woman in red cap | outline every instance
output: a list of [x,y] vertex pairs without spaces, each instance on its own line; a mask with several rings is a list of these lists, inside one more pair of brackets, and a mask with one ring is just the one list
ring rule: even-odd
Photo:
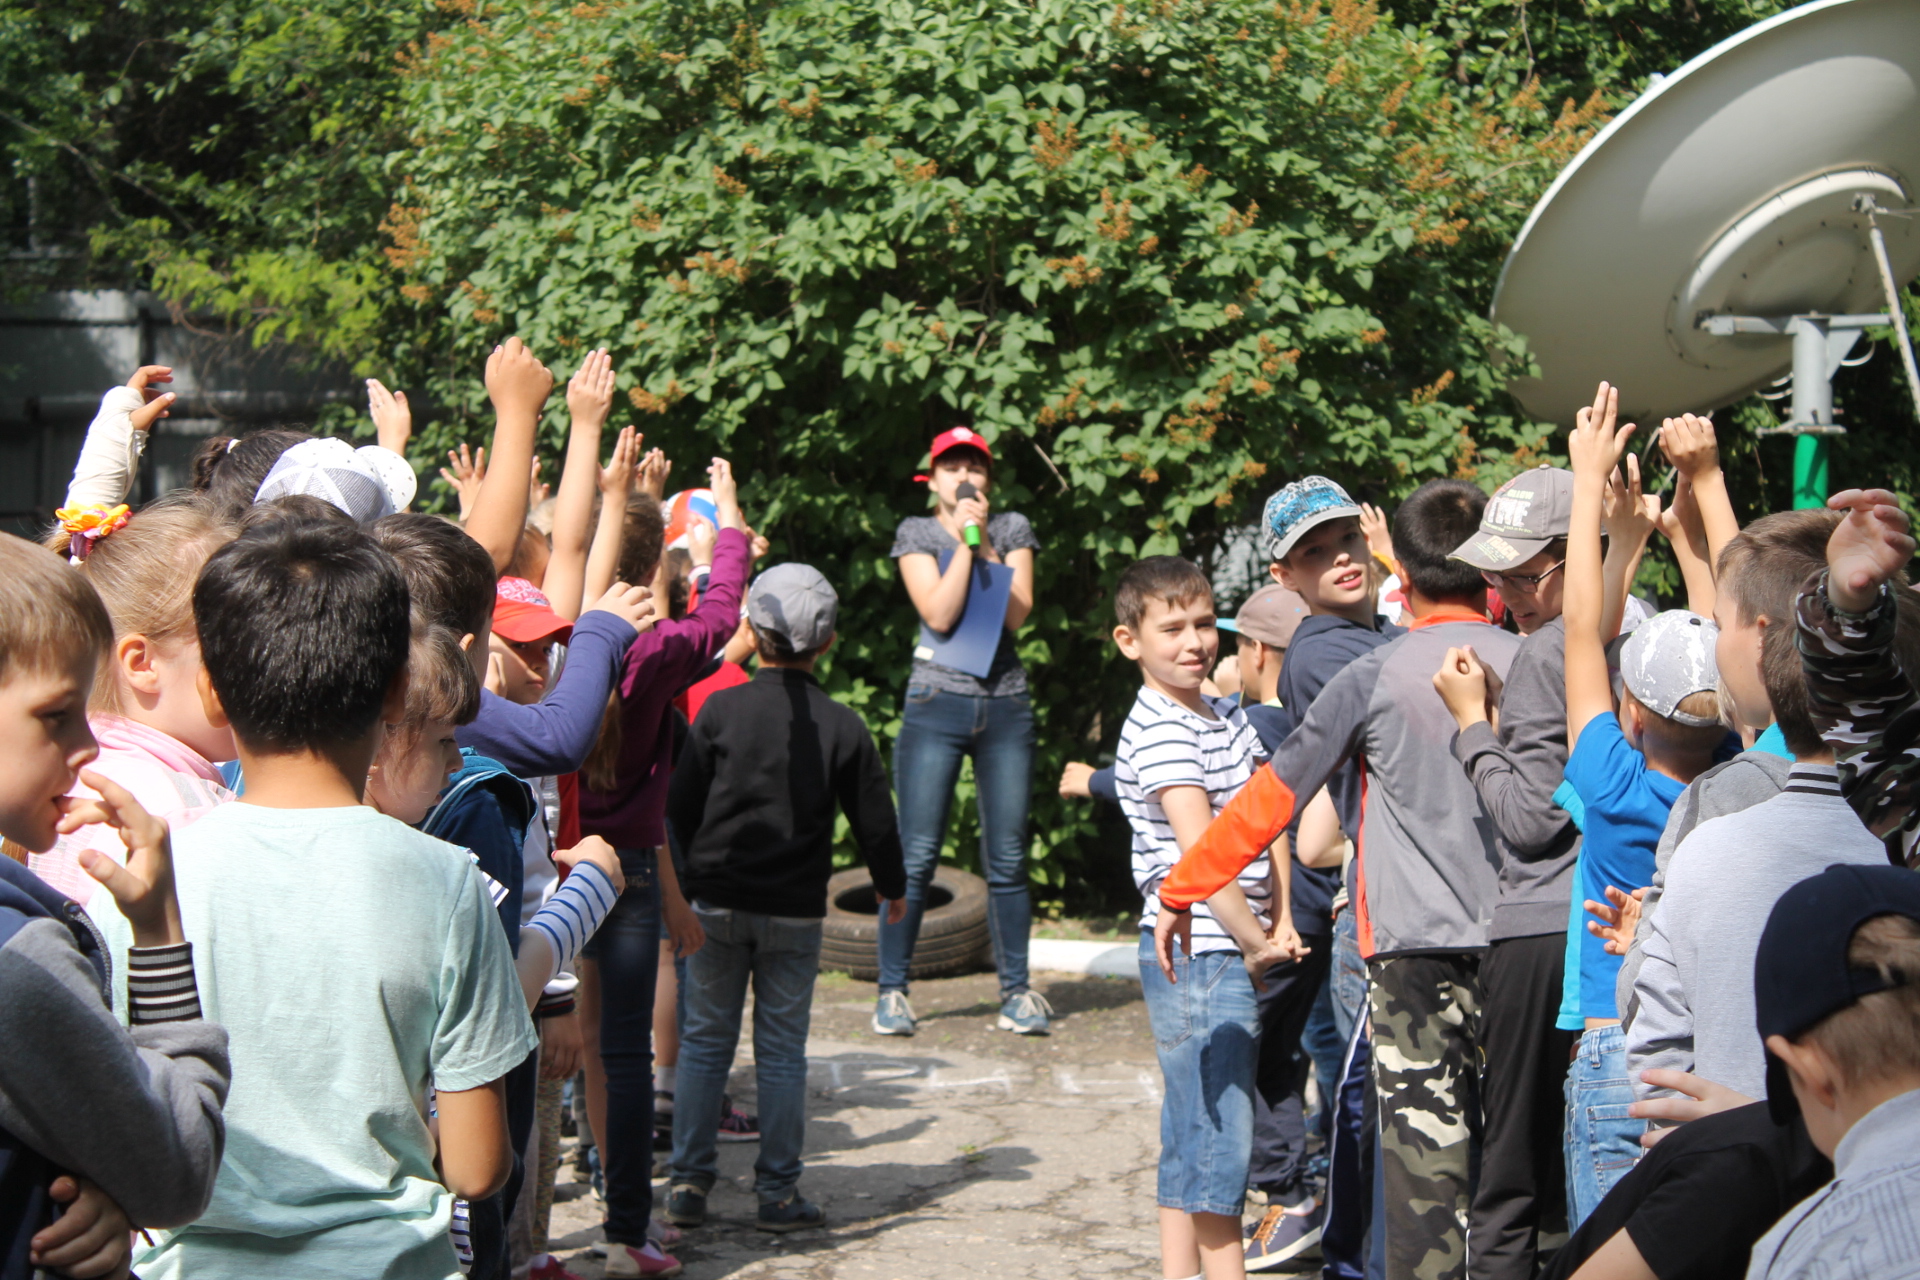
[[1034,733],[1025,672],[1014,651],[1013,635],[1033,609],[1034,556],[1039,547],[1027,518],[1012,512],[989,513],[992,455],[986,439],[964,425],[940,434],[932,443],[928,487],[936,502],[934,514],[902,520],[891,553],[926,628],[942,636],[953,633],[965,615],[976,559],[1009,566],[1014,576],[996,651],[984,677],[941,664],[925,644],[917,647],[892,767],[908,878],[906,918],[898,925],[879,924],[880,994],[871,1026],[880,1035],[912,1035],[916,1026],[907,998],[909,972],[928,888],[937,865],[962,756],[972,755],[978,796],[982,863],[990,889],[989,920],[1003,1003],[998,1026],[1022,1034],[1047,1034],[1051,1009],[1028,985],[1028,945],[1031,913],[1026,862],[1027,820]]

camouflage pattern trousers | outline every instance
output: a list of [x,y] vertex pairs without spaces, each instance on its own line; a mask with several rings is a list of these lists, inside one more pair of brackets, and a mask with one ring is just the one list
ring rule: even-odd
[[1465,1275],[1472,1150],[1480,1129],[1479,1077],[1480,953],[1451,953],[1368,960],[1369,998],[1385,1198],[1386,1280],[1458,1280]]

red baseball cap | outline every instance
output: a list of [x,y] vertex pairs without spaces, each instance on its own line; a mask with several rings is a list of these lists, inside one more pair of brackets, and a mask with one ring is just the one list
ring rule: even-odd
[[507,640],[517,643],[529,643],[544,640],[565,643],[570,636],[572,624],[555,612],[546,596],[528,580],[516,577],[502,577],[497,584],[492,630]]
[[934,438],[930,451],[930,458],[936,461],[945,453],[957,448],[973,448],[992,459],[991,449],[986,439],[967,426],[956,426]]

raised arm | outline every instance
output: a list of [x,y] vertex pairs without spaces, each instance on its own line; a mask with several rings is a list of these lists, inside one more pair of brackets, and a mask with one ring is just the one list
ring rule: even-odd
[[1568,447],[1575,482],[1565,570],[1564,607],[1566,642],[1565,670],[1569,752],[1577,745],[1579,734],[1589,721],[1614,710],[1601,632],[1604,594],[1600,537],[1602,512],[1607,485],[1634,430],[1632,423],[1617,429],[1618,390],[1602,381],[1592,406],[1580,408]]
[[526,522],[530,494],[527,480],[534,462],[534,442],[542,408],[553,386],[552,375],[515,336],[491,354],[486,365],[486,385],[497,417],[490,462],[465,530],[488,551],[494,562],[496,574],[504,573],[514,556]]
[[1629,453],[1624,456],[1625,476],[1619,467],[1610,475],[1602,523],[1609,540],[1602,566],[1603,610],[1599,634],[1605,643],[1619,634],[1623,619],[1626,598],[1650,536],[1659,523],[1660,501],[1658,495],[1643,495],[1637,456]]
[[588,529],[592,521],[594,495],[599,474],[599,447],[603,426],[611,407],[615,379],[610,357],[604,348],[590,353],[568,384],[567,401],[570,417],[569,440],[554,510],[551,554],[542,588],[556,612],[569,619],[577,617],[583,602],[588,558]]
[[1687,592],[1688,609],[1704,617],[1713,617],[1716,589],[1704,523],[1690,480],[1684,473],[1679,476],[1672,501],[1660,517],[1660,529],[1673,547]]
[[124,386],[112,388],[103,397],[98,412],[89,427],[62,506],[113,505],[122,502],[131,489],[152,423],[165,416],[176,398],[174,393],[152,390],[152,384],[172,382],[172,369],[166,366],[142,366]]
[[1667,457],[1689,482],[1693,499],[1700,513],[1708,565],[1717,566],[1721,552],[1739,531],[1739,523],[1728,494],[1720,465],[1714,428],[1710,419],[1696,415],[1687,414],[1663,421],[1660,440]]
[[643,439],[632,426],[627,426],[617,435],[611,460],[599,473],[600,513],[587,561],[585,585],[587,598],[593,598],[607,589],[617,578],[627,517],[627,507],[634,483]]

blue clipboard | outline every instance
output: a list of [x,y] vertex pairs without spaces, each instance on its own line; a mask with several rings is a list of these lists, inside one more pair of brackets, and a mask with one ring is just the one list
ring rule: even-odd
[[[1003,632],[1015,571],[1009,566],[977,560],[972,570],[964,613],[952,631],[942,635],[922,623],[915,658],[984,678],[988,676]],[[949,549],[938,556],[939,570],[944,574],[954,553]]]

